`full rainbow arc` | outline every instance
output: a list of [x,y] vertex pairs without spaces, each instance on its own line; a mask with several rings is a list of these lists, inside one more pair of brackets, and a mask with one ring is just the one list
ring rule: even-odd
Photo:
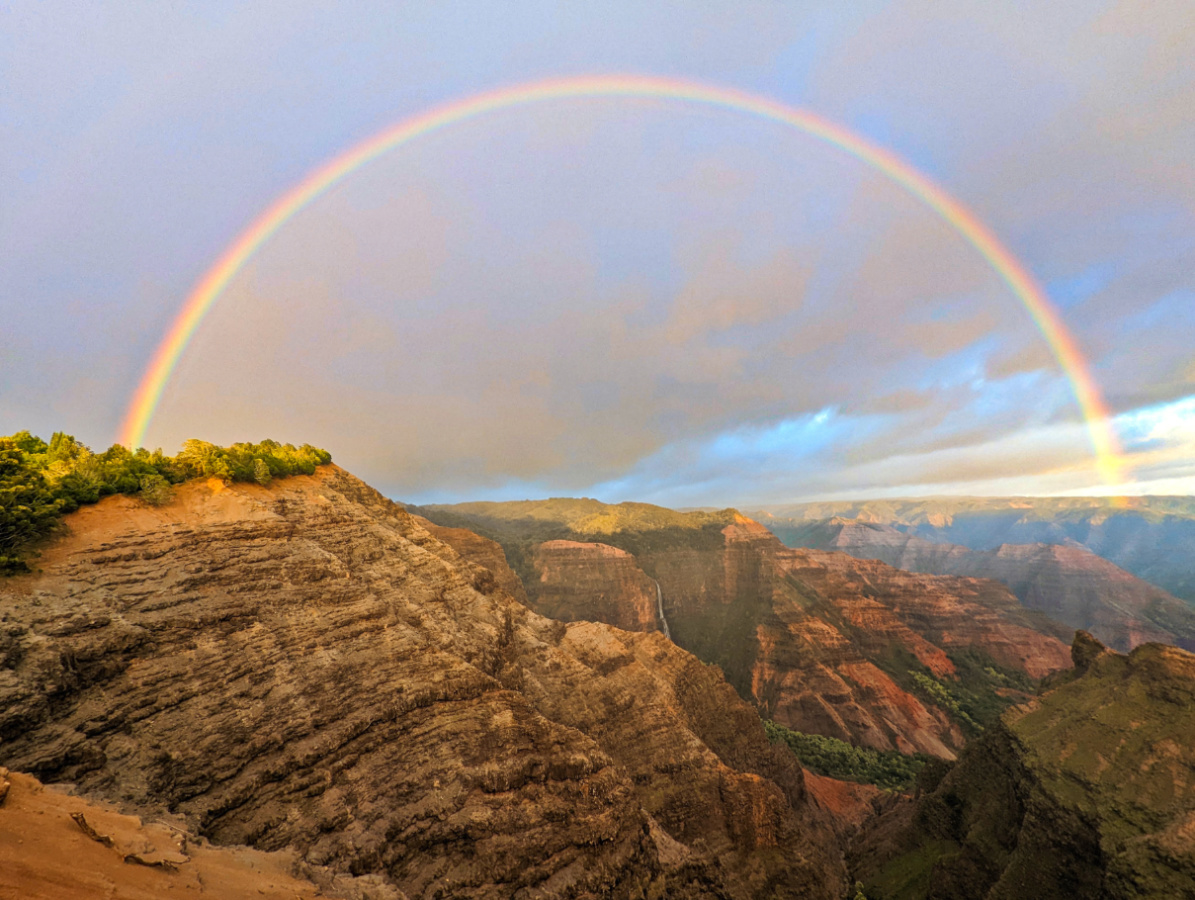
[[631,75],[612,75],[553,79],[507,87],[455,101],[401,121],[328,161],[274,201],[229,247],[195,287],[152,358],[129,405],[118,436],[119,442],[131,447],[140,446],[169,379],[197,328],[226,286],[251,257],[289,219],[353,171],[406,142],[462,121],[509,108],[553,100],[589,97],[661,98],[724,108],[784,124],[841,149],[890,178],[948,222],[980,254],[1026,308],[1069,381],[1087,427],[1099,476],[1109,487],[1122,485],[1120,449],[1102,395],[1076,342],[1052,304],[1028,272],[984,224],[964,206],[898,156],[810,112],[738,90],[678,79]]

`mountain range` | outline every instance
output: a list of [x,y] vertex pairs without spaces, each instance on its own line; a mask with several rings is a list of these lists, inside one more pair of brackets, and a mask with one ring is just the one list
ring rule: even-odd
[[869,524],[890,525],[906,533],[932,541],[956,544],[977,550],[992,550],[1004,544],[1049,544],[1078,545],[1183,600],[1195,603],[1195,497],[1148,496],[1116,498],[1099,497],[943,498],[849,502],[803,503],[749,511],[789,543],[788,529],[801,527],[811,521],[845,518]]
[[1195,607],[1128,572],[1069,539],[1064,543],[1002,544],[990,550],[974,550],[965,546],[928,540],[889,525],[837,517],[821,520],[804,520],[782,526],[770,521],[771,528],[792,546],[841,551],[861,559],[877,559],[908,571],[995,579],[1007,585],[1024,604],[1076,629],[1088,630],[1110,646],[1125,651],[1147,641],[1159,641],[1195,650]]

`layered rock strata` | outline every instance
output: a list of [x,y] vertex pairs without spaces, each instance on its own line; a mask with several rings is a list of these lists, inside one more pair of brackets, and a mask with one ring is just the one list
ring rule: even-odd
[[1028,615],[1006,589],[992,582],[914,575],[877,563],[855,560],[845,555],[787,549],[763,527],[745,518],[724,528],[725,548],[701,567],[683,553],[665,553],[644,560],[662,584],[676,642],[723,666],[745,696],[753,697],[769,716],[795,730],[823,734],[867,746],[951,757],[966,741],[957,721],[929,697],[912,691],[906,678],[911,667],[920,667],[938,680],[949,681],[958,675],[950,653],[974,649],[997,664],[1039,677],[1066,665],[1066,646],[1045,630],[1051,626]]
[[210,483],[182,485],[171,505],[153,508],[127,497],[110,498],[69,517],[70,533],[45,551],[37,573],[0,584],[0,763],[139,810],[173,812],[214,842],[296,851],[305,862],[356,875],[377,874],[410,897],[839,897],[844,872],[832,832],[805,790],[802,772],[790,755],[769,745],[756,716],[718,673],[656,633],[631,633],[593,622],[568,625],[536,615],[514,600],[490,570],[470,563],[393,504],[334,466],[265,486]]
[[656,582],[644,573],[631,553],[602,543],[555,540],[538,544],[533,557],[537,578],[532,590],[537,612],[566,622],[581,620],[605,622],[627,630],[640,631],[664,631],[664,624],[658,615],[658,590]]
[[[648,631],[666,620],[676,643],[723,670],[732,685],[766,715],[796,730],[826,735],[880,749],[895,749],[952,758],[966,740],[959,715],[916,687],[911,669],[948,684],[960,676],[952,656],[971,652],[986,665],[1004,667],[1035,679],[1067,665],[1067,647],[1056,637],[1067,630],[1026,609],[1001,585],[992,581],[917,575],[842,554],[788,549],[763,526],[731,511],[712,524],[708,513],[689,528],[678,528],[675,512],[660,511],[660,526],[638,524],[646,517],[639,509],[634,524],[645,531],[619,532],[618,506],[598,517],[608,529],[610,541],[637,547],[634,554],[606,543],[554,540],[538,544],[533,553],[534,570],[528,584],[529,602],[540,613],[564,620],[590,618]],[[499,518],[503,504],[487,504],[485,525],[515,535],[526,521],[541,525],[542,513],[562,501],[546,501],[543,509],[518,503],[508,523]]]

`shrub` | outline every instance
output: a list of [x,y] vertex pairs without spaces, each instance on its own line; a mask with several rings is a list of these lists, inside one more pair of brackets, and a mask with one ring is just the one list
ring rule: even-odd
[[276,477],[314,473],[317,467],[332,462],[330,453],[305,443],[299,447],[270,440],[222,447],[203,441],[189,440],[175,457],[141,448],[134,451],[117,444],[98,454],[68,434],[56,432],[48,443],[24,430],[0,440],[0,575],[29,571],[21,551],[33,542],[51,533],[64,514],[111,494],[135,495],[153,506],[170,502],[174,486],[192,478],[215,477],[229,482],[252,481],[265,485]]
[[139,495],[142,500],[152,506],[160,506],[170,502],[173,497],[173,489],[170,483],[161,475],[154,474],[145,476],[140,479],[140,488]]
[[873,784],[887,790],[909,791],[914,786],[918,773],[931,758],[922,754],[910,756],[894,751],[883,751],[859,747],[828,736],[800,733],[773,721],[764,720],[765,731],[772,742],[787,746],[804,766],[817,774],[842,780]]

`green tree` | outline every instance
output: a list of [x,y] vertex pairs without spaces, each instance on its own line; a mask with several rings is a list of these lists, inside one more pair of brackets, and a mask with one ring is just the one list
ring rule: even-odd
[[907,791],[913,787],[918,773],[930,758],[921,754],[910,756],[894,751],[880,751],[869,748],[858,747],[831,737],[794,731],[776,722],[764,720],[765,731],[771,741],[787,746],[805,767],[818,774],[842,780],[869,783],[885,789]]
[[0,571],[7,573],[28,571],[27,565],[17,553],[23,545],[49,532],[57,522],[65,505],[41,473],[28,464],[18,443],[10,439],[0,439]]

